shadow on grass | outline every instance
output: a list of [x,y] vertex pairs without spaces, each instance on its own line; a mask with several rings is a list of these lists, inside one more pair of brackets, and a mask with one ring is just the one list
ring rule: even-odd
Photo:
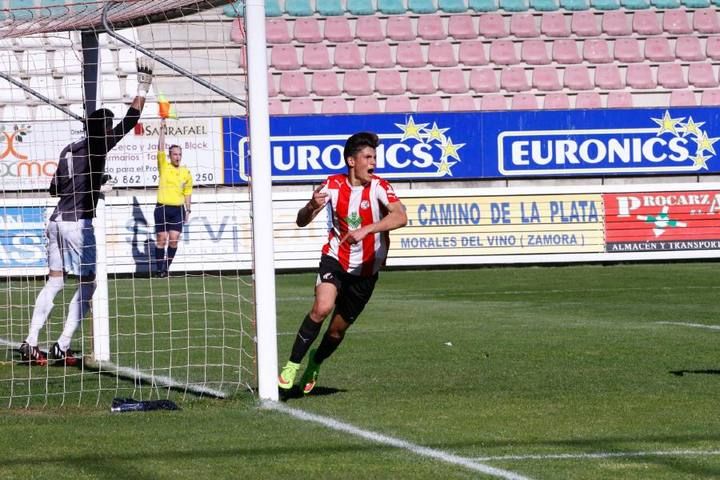
[[315,387],[310,394],[304,394],[301,388],[297,385],[288,391],[280,390],[279,396],[281,401],[285,402],[292,399],[296,399],[308,397],[321,396],[334,395],[334,394],[347,392],[347,389],[339,389],[331,387]]
[[716,375],[720,375],[720,369],[703,369],[701,370],[679,370],[668,372],[676,376],[683,376],[686,374],[699,374]]

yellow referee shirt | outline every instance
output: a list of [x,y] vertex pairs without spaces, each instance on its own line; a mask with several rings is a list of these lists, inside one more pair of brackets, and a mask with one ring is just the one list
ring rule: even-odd
[[167,160],[167,155],[165,151],[160,151],[157,156],[158,164],[159,181],[157,201],[161,204],[175,206],[180,206],[184,204],[186,196],[192,194],[192,176],[189,170],[183,166],[176,168]]

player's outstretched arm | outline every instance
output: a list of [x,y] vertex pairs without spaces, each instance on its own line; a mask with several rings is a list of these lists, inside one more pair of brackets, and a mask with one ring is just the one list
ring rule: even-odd
[[153,77],[153,70],[154,64],[150,59],[143,57],[138,58],[136,63],[137,67],[137,82],[138,80],[137,94],[132,103],[131,107],[141,111],[143,110],[145,103],[145,99],[152,83]]

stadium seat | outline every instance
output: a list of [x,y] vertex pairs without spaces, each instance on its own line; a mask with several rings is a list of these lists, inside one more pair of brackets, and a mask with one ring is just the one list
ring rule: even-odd
[[23,90],[18,87],[11,84],[4,79],[0,79],[0,105],[9,103],[13,104],[18,103],[24,103],[26,100],[25,93],[24,95]]
[[685,78],[682,65],[678,63],[665,63],[658,66],[657,75],[657,83],[664,88],[675,89],[686,88],[688,84]]
[[386,28],[386,37],[391,40],[396,41],[413,41],[417,39],[409,16],[394,16],[387,19]]
[[487,13],[480,16],[478,25],[479,29],[479,34],[481,37],[494,38],[500,38],[508,35],[505,25],[504,17],[498,13]]
[[61,78],[61,90],[60,94],[62,98],[70,102],[83,102],[84,100],[82,81],[82,77],[75,75],[69,75]]
[[284,115],[285,113],[283,105],[283,102],[278,99],[269,99],[268,105],[268,109],[269,115]]
[[714,60],[720,60],[720,37],[716,36],[712,36],[707,38],[706,43],[706,56]]
[[473,17],[470,15],[452,15],[448,21],[448,30],[449,36],[453,37],[456,40],[461,40],[476,39],[478,36],[478,32]]
[[295,48],[293,45],[275,45],[271,47],[270,62],[271,67],[280,70],[297,70],[300,66]]
[[377,92],[383,95],[402,95],[405,91],[400,72],[396,70],[378,70],[375,75],[375,80],[374,87]]
[[446,13],[462,13],[466,12],[468,8],[466,0],[439,0],[439,9]]
[[588,10],[589,6],[588,1],[584,0],[560,0],[560,5],[562,9],[569,10],[573,10],[577,11],[584,10]]
[[461,94],[469,92],[465,74],[460,68],[441,69],[438,75],[438,90],[448,94]]
[[331,68],[330,56],[328,48],[326,45],[321,43],[322,44],[308,44],[304,46],[302,56],[302,63],[304,67],[313,70],[322,70]]
[[701,98],[700,105],[709,106],[716,106],[720,105],[720,90],[714,89],[706,90],[702,92]]
[[597,109],[602,108],[602,98],[598,92],[579,92],[575,99],[575,108],[580,109]]
[[675,57],[684,61],[700,61],[706,58],[701,46],[700,39],[694,35],[690,35],[686,36],[678,37],[675,44]]
[[323,38],[320,29],[320,25],[317,18],[299,18],[294,21],[293,36],[296,41],[300,43],[315,43],[322,42]]
[[521,47],[521,59],[522,61],[531,65],[543,65],[551,63],[547,50],[545,42],[539,39],[524,40]]
[[551,37],[568,37],[570,34],[570,30],[568,25],[562,12],[546,12],[542,14],[541,21],[541,34]]
[[406,91],[411,93],[420,95],[427,94],[434,94],[437,90],[433,78],[432,71],[425,69],[408,70],[406,81]]
[[271,18],[266,20],[266,40],[268,44],[283,44],[290,43],[291,39],[289,32],[287,23],[284,18]]
[[314,14],[314,10],[310,4],[310,0],[284,0],[285,8],[286,13],[291,16],[296,17],[310,16]]
[[392,58],[391,49],[389,44],[385,42],[374,42],[372,43],[368,43],[365,50],[365,66],[372,68],[390,68],[396,65]]
[[675,58],[673,54],[667,37],[652,37],[645,40],[644,55],[646,59],[655,62],[667,62],[674,61]]
[[348,95],[357,97],[371,95],[373,92],[370,81],[369,73],[365,70],[352,70],[344,72],[343,87],[343,91]]
[[581,11],[576,11],[572,13],[571,22],[571,33],[572,33],[578,36],[585,37],[599,36],[601,32],[600,25],[593,10],[585,10]]
[[274,97],[278,95],[278,90],[276,84],[274,75],[270,72],[268,71],[267,75],[268,83],[268,96],[270,97]]
[[279,84],[279,93],[289,97],[301,97],[309,95],[304,74],[298,71],[286,71],[281,73]]
[[416,110],[420,112],[441,112],[445,110],[442,98],[433,94],[432,96],[422,96],[418,98],[416,105]]
[[616,64],[605,64],[603,65],[599,65],[595,68],[594,83],[596,87],[605,90],[615,90],[624,88],[624,84],[621,76],[620,67]]
[[408,8],[412,13],[417,14],[429,14],[434,13],[438,10],[433,0],[408,0]]
[[475,100],[472,95],[456,95],[450,97],[448,104],[448,111],[475,111],[477,108]]
[[539,109],[537,99],[534,94],[528,93],[521,93],[513,95],[511,103],[511,110],[535,110]]
[[379,18],[375,16],[358,17],[355,24],[355,39],[366,42],[385,41],[385,34]]
[[499,7],[507,12],[523,12],[528,10],[529,6],[527,0],[499,0]]
[[497,39],[492,41],[490,48],[490,62],[500,65],[508,65],[517,64],[519,61],[515,51],[513,42],[509,40],[499,40]]
[[715,75],[712,64],[703,62],[704,63],[690,63],[688,70],[688,80],[689,84],[697,88],[714,88],[718,86],[718,81]]
[[602,31],[610,37],[618,37],[632,34],[632,28],[627,15],[626,15],[625,11],[614,10],[612,11],[607,11],[603,13],[602,26]]
[[641,62],[644,58],[640,51],[639,41],[635,38],[619,38],[615,40],[614,49],[614,59],[622,63],[628,63]]
[[[60,99],[59,91],[58,92],[53,78],[45,75],[34,75],[29,78],[27,85],[33,90],[51,99],[56,101]],[[122,98],[122,93],[120,92],[119,85],[117,81],[117,77],[113,76],[115,80],[114,82],[108,82],[107,86],[103,85],[103,96],[108,98],[117,99]],[[34,99],[36,97],[30,97]]]
[[650,4],[649,0],[621,0],[621,4],[624,8],[632,10],[637,10],[646,9],[650,8]]
[[452,43],[441,41],[431,43],[428,48],[428,63],[433,66],[438,67],[453,67],[458,65],[458,62],[455,56],[455,51]]
[[378,10],[381,13],[385,15],[397,15],[406,13],[407,9],[405,4],[405,0],[377,0]]
[[695,94],[692,90],[673,90],[670,95],[669,106],[696,106],[697,104]]
[[380,113],[381,111],[379,101],[378,99],[372,96],[365,96],[354,99],[353,106],[353,113]]
[[486,65],[488,62],[483,43],[481,40],[466,40],[468,41],[461,42],[458,51],[458,62],[466,66],[471,66]]
[[350,14],[356,16],[373,15],[375,11],[372,0],[347,0],[347,9]]
[[557,62],[563,64],[571,64],[580,63],[582,60],[577,49],[577,41],[574,39],[557,39],[553,41],[552,54],[552,59]]
[[663,32],[657,17],[656,10],[652,10],[638,11],[633,13],[632,26],[634,32],[640,35],[647,36],[658,35]]
[[520,38],[531,38],[539,36],[539,30],[536,23],[534,15],[530,13],[518,13],[513,15],[512,16],[510,22],[510,34]]
[[608,93],[606,100],[606,104],[607,108],[632,108],[634,103],[632,93],[625,91],[612,91]]
[[[60,49],[50,52],[52,61],[52,74],[55,76],[63,76],[66,74],[74,74],[79,75],[82,70],[81,53],[72,49]],[[19,65],[13,52],[0,50],[0,64],[5,72],[15,74],[19,73]],[[136,69],[134,57],[131,66],[133,73]],[[3,60],[6,56],[7,60]]]
[[584,90],[591,90],[593,87],[590,77],[589,69],[584,65],[570,65],[565,69],[563,77],[563,83],[566,88],[577,91]]
[[438,15],[423,15],[418,18],[417,25],[418,37],[424,40],[430,41],[437,40],[443,40],[447,38],[447,33],[446,33],[442,17]]
[[530,89],[527,79],[526,71],[523,67],[515,66],[517,67],[509,67],[505,68],[501,71],[500,82],[501,88],[509,92],[519,92],[526,91]]
[[344,16],[332,16],[325,19],[323,33],[325,40],[332,43],[341,43],[350,42],[354,40],[351,30],[348,18]]
[[496,73],[493,69],[488,67],[486,68],[475,69],[471,71],[469,79],[469,85],[472,90],[477,93],[489,93],[498,92],[499,90]]
[[705,8],[701,10],[696,10],[693,14],[693,28],[697,33],[709,34],[720,33],[720,22],[718,19],[716,8]]
[[665,32],[674,35],[688,34],[693,33],[693,30],[685,10],[678,8],[673,10],[667,10],[663,12],[663,21],[662,25]]
[[626,84],[633,89],[653,89],[657,87],[650,65],[643,63],[629,64],[626,73]]
[[682,4],[686,7],[690,9],[694,9],[705,8],[709,7],[711,3],[710,0],[682,0]]
[[674,9],[680,7],[680,0],[651,0],[654,7],[658,9]]
[[349,113],[349,110],[347,102],[344,98],[340,97],[336,97],[334,98],[324,98],[321,103],[320,112],[322,114],[344,114]]
[[338,68],[345,69],[360,69],[364,67],[358,44],[354,43],[347,43],[337,44],[334,49],[333,62]]
[[315,114],[316,112],[315,102],[309,98],[292,98],[288,104],[288,114],[293,115],[298,115]]
[[[277,17],[282,16],[283,12],[280,7],[279,0],[265,0],[264,4],[265,6],[265,13],[266,17]],[[244,3],[244,1],[240,2],[235,3]]]
[[620,4],[619,0],[591,0],[591,7],[597,10],[607,11],[611,11],[620,9]]
[[343,16],[345,13],[341,0],[317,0],[316,7],[319,15],[325,17],[330,17]]
[[534,68],[532,75],[532,87],[541,91],[556,91],[562,88],[556,67],[552,66],[546,66],[542,67]]
[[404,42],[397,45],[396,54],[396,64],[402,67],[409,68],[413,68],[424,67],[427,63],[423,53],[421,44],[417,42]]
[[341,93],[338,82],[337,75],[334,71],[318,71],[313,73],[311,79],[311,92],[319,96],[339,96]]
[[409,97],[402,95],[389,96],[385,101],[384,110],[386,112],[411,113],[413,110]]
[[583,59],[588,62],[595,64],[600,64],[612,62],[612,58],[610,55],[609,47],[607,41],[601,38],[586,39],[583,44]]
[[245,38],[244,25],[243,27],[242,22],[238,17],[231,22],[230,39],[233,43],[245,44]]
[[496,11],[498,7],[497,0],[468,0],[468,8],[477,12],[491,12]]
[[559,4],[557,0],[530,0],[530,7],[535,10],[542,12],[551,11],[555,11],[559,9]]
[[503,111],[508,109],[507,104],[507,100],[505,96],[501,94],[491,94],[483,96],[480,100],[480,110],[487,111]]
[[570,109],[570,102],[569,98],[567,94],[563,92],[553,92],[555,93],[550,93],[545,96],[543,104],[543,109],[564,110]]

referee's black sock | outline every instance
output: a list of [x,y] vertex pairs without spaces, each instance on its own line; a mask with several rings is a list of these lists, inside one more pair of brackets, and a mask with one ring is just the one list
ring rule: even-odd
[[164,265],[165,267],[165,249],[163,248],[156,247],[155,249],[156,267],[158,272],[164,271],[165,270]]
[[175,256],[178,249],[177,247],[168,247],[167,252],[167,266],[166,270],[169,270],[169,268]]
[[322,339],[319,347],[314,356],[314,360],[317,364],[321,364],[324,360],[331,356],[343,340],[343,337],[338,338],[330,336],[327,331]]
[[294,343],[292,349],[291,355],[289,360],[294,363],[300,363],[306,354],[312,344],[317,337],[321,328],[322,324],[312,321],[308,314],[306,315],[299,329]]

